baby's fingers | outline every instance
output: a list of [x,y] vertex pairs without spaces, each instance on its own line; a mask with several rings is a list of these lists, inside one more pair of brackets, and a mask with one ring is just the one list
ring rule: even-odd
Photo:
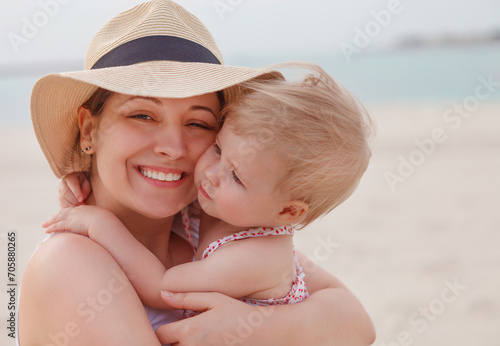
[[52,224],[44,229],[45,233],[49,234],[57,232],[70,231],[70,229],[69,229],[64,221],[60,221]]
[[92,190],[91,185],[89,180],[87,180],[84,174],[81,174],[80,177],[81,184],[82,202],[87,199],[87,198],[90,194]]
[[62,180],[59,186],[59,197],[60,207],[63,208],[75,207],[80,205],[81,203],[79,200],[83,201],[83,197],[78,197],[71,189],[70,184],[69,186],[67,180]]
[[84,174],[80,173],[72,173],[65,176],[62,180],[59,187],[59,191],[60,203],[62,208],[73,207],[81,205],[91,192],[91,187],[89,182],[86,178]]
[[47,219],[47,220],[42,223],[42,227],[45,228],[47,228],[57,222],[57,215],[59,214],[55,214]]
[[64,221],[68,219],[68,217],[73,209],[61,209],[60,211],[53,215],[49,217],[46,221],[42,223],[42,227],[47,228],[52,225],[58,222]]

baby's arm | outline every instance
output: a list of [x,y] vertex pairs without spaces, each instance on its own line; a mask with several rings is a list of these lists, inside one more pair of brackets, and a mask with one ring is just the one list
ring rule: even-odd
[[205,259],[172,267],[165,274],[161,285],[162,289],[174,292],[219,292],[234,298],[249,297],[260,299],[277,298],[285,296],[291,288],[291,281],[296,276],[293,253],[293,241],[291,236],[274,236],[270,237],[249,238],[228,243],[222,246]]
[[[167,271],[163,264],[145,247],[138,241],[133,236],[115,215],[108,211],[94,206],[79,206],[79,207],[63,209],[44,224],[47,233],[62,231],[68,231],[88,236],[107,250],[116,260],[131,282],[144,304],[154,308],[170,308],[160,297],[160,290],[176,292],[219,292],[235,298],[251,296],[260,299],[284,297],[290,287],[289,283],[294,274],[292,246],[292,237],[282,236],[251,238],[226,244],[204,260],[182,264],[171,268]],[[259,292],[262,296],[255,297]]]
[[165,266],[160,262],[158,258],[154,255],[135,238],[115,215],[109,211],[95,206],[80,206],[73,208],[63,209],[44,223],[47,233],[62,231],[69,231],[87,236],[103,247],[111,254],[127,276],[144,304],[156,308],[172,308],[162,301],[160,297],[160,283],[166,270]]

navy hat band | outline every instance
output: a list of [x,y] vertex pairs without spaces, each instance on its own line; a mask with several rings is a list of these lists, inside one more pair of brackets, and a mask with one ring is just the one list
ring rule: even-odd
[[185,62],[196,62],[216,64],[221,64],[214,54],[201,45],[195,42],[174,36],[162,36],[148,36],[136,39],[125,43],[115,48],[100,58],[92,67],[92,69],[97,69],[110,67],[125,66],[131,65],[143,62],[163,60]]

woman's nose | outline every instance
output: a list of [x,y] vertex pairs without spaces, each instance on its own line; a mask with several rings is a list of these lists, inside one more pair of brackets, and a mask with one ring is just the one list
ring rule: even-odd
[[167,125],[167,127],[157,132],[156,137],[155,152],[167,156],[171,159],[175,160],[186,156],[187,154],[186,138],[185,137],[181,127],[177,126]]

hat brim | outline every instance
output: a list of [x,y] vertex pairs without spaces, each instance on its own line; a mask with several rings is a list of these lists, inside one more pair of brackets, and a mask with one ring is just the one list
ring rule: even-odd
[[253,79],[280,79],[284,77],[271,66],[259,68],[251,68],[202,63],[192,63],[169,61],[153,61],[134,65],[52,74],[45,76],[38,80],[33,89],[31,97],[31,111],[33,126],[41,148],[55,174],[59,178],[68,173],[89,170],[90,156],[81,153],[78,143],[79,130],[77,116],[78,108],[99,88],[123,94],[164,98],[186,98],[223,90],[226,101],[230,102],[238,92],[237,84]]

